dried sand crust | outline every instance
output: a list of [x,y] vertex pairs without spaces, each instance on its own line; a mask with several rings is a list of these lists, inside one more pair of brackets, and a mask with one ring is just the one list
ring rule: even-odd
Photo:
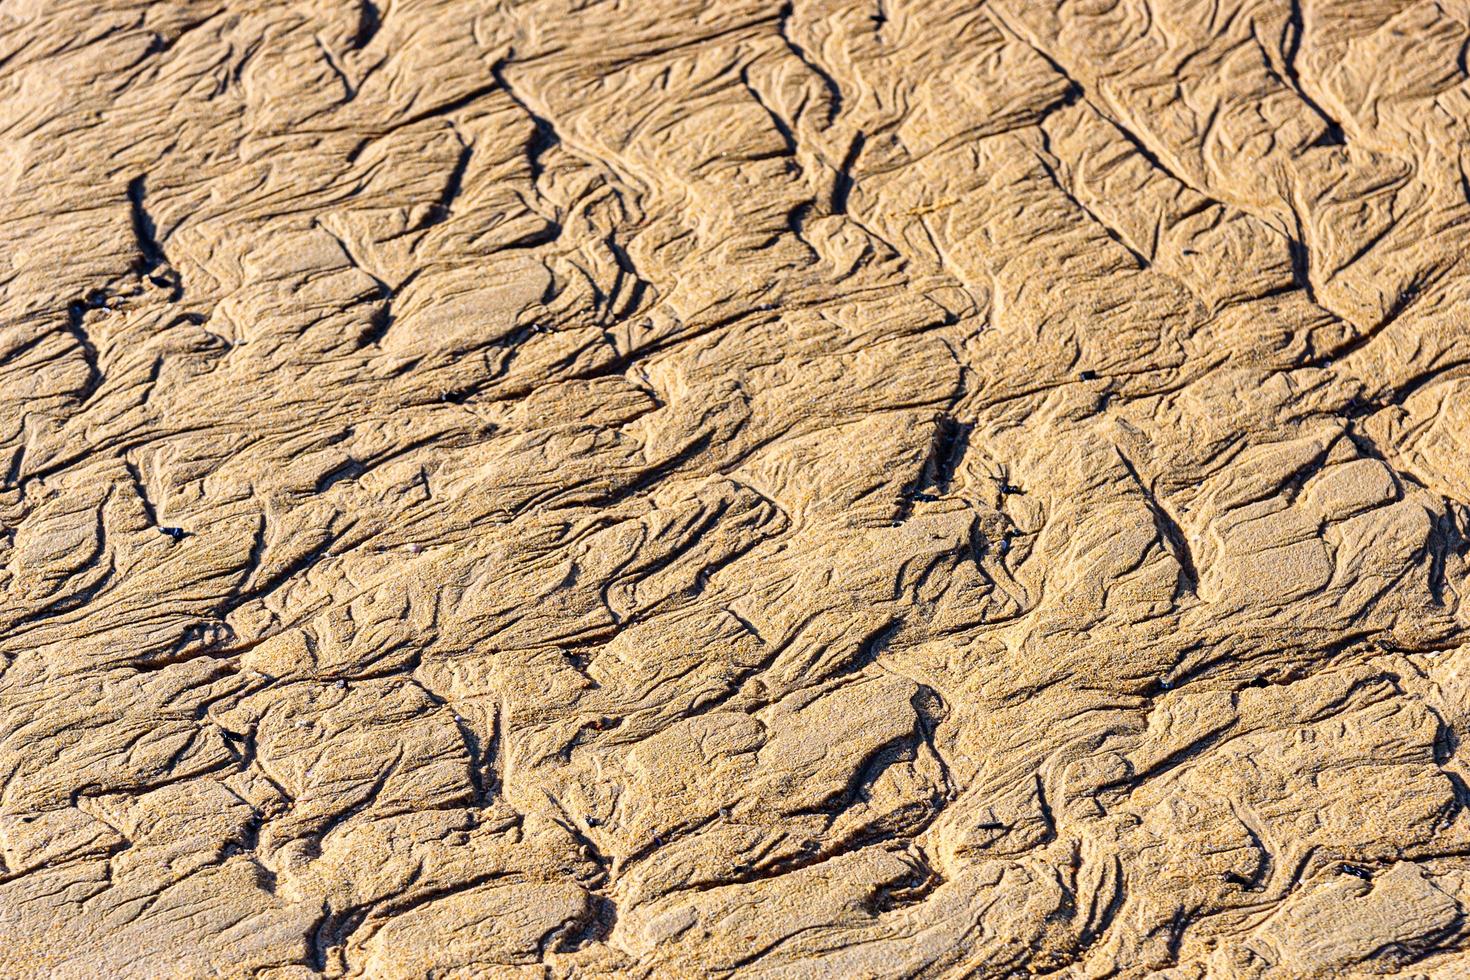
[[9,977],[1169,977],[1465,976],[1470,970],[1470,648],[1463,646],[1470,489],[1470,6],[1454,2],[828,2],[453,3],[412,0],[135,3],[0,4],[0,475],[0,974]]

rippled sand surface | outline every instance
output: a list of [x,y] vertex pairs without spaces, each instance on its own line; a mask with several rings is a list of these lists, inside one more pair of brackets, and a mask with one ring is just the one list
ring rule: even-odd
[[382,0],[130,3],[0,2],[0,975],[18,978],[1144,978],[1462,977],[1470,973],[1470,661],[1466,558],[1470,521],[1470,8],[1463,2],[1219,0],[495,3]]

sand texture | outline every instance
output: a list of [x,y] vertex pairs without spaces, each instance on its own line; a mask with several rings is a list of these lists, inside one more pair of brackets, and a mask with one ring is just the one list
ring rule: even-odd
[[1470,977],[1470,577],[1470,5],[1464,0],[901,0],[124,2],[13,0],[0,3],[0,970],[4,978],[1070,978]]

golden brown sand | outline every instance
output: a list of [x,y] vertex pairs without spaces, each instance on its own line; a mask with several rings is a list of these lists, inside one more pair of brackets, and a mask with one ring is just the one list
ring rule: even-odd
[[378,978],[1463,977],[1470,974],[1470,662],[1463,595],[1470,519],[1470,8],[1464,0],[1220,0],[496,3],[369,0],[142,2],[0,2],[0,977]]

